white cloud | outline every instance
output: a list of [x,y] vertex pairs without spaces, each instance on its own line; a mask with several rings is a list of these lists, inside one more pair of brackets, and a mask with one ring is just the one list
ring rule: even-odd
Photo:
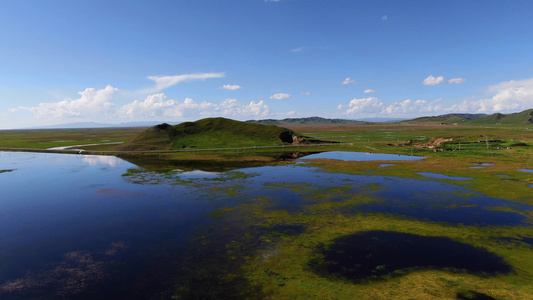
[[388,16],[386,15],[385,15],[381,17],[382,22],[383,21],[387,21],[388,20]]
[[181,82],[197,80],[204,80],[214,78],[219,78],[224,77],[224,73],[198,73],[196,74],[189,74],[169,76],[149,76],[148,79],[155,81],[155,86],[147,88],[142,90],[142,92],[149,93],[156,93]]
[[304,95],[308,95],[306,96],[311,95],[313,94],[310,92],[300,92],[300,94]]
[[378,98],[372,97],[356,99],[351,100],[347,106],[339,106],[336,108],[340,109],[349,108],[346,110],[346,114],[363,113],[378,113],[382,111],[384,104],[380,102]]
[[269,114],[269,109],[267,105],[262,101],[257,102],[252,101],[246,105],[242,105],[235,99],[225,99],[220,105],[219,109],[224,116],[265,116]]
[[391,115],[397,117],[408,117],[437,112],[444,112],[443,108],[440,104],[440,100],[429,101],[423,100],[418,100],[414,101],[410,99],[405,100],[401,102],[395,102],[391,104],[387,104],[374,97],[356,99],[351,100],[347,105],[338,105],[337,110],[345,110],[343,114],[350,115],[357,115],[365,117],[373,117],[387,115]]
[[239,85],[231,85],[227,84],[229,85],[224,85],[220,88],[222,89],[229,90],[239,90],[243,88]]
[[442,76],[435,77],[431,75],[430,76],[423,80],[422,84],[432,86],[437,85],[443,82],[444,81],[444,77]]
[[449,80],[448,79],[448,84],[461,84],[465,82],[467,80],[463,78],[453,78]]
[[179,103],[173,100],[167,100],[166,94],[160,93],[147,96],[145,100],[141,102],[136,100],[132,102],[121,107],[118,112],[119,116],[128,118],[129,119],[138,119],[147,118],[152,119],[156,117],[165,115],[165,111],[168,109],[174,107]]
[[514,80],[500,83],[489,87],[486,91],[493,96],[485,99],[473,100],[465,100],[460,104],[454,105],[449,109],[461,112],[494,113],[499,112],[506,113],[519,111],[532,108],[533,100],[533,78],[520,80]]
[[342,83],[343,85],[352,84],[357,84],[357,82],[351,78],[349,77],[347,77]]
[[352,100],[346,105],[341,104],[337,106],[337,110],[344,110],[343,114],[350,115],[357,115],[361,117],[373,117],[387,115],[397,117],[412,117],[453,113],[485,113],[490,114],[499,112],[502,113],[511,113],[521,111],[532,108],[533,100],[533,78],[503,82],[487,88],[487,92],[491,97],[480,99],[468,99],[459,104],[444,105],[444,99],[426,100],[413,100],[409,99],[388,104],[381,101],[377,98],[373,97]]
[[364,90],[365,95],[366,94],[371,93],[375,93],[378,91],[371,89],[368,89]]
[[300,47],[296,48],[290,49],[290,52],[294,52],[295,53],[300,52],[304,50],[304,47]]
[[205,101],[201,102],[197,102],[191,98],[187,98],[181,102],[173,99],[168,100],[165,94],[161,93],[148,96],[144,101],[135,101],[125,105],[118,110],[116,117],[120,119],[132,120],[147,119],[176,118],[182,118],[193,119],[201,117],[214,116],[238,116],[266,116],[269,112],[269,107],[262,101],[257,102],[252,101],[247,104],[242,104],[235,99],[226,99],[218,104]]
[[278,93],[273,95],[269,98],[271,99],[282,100],[288,99],[292,96],[290,94],[282,93]]
[[58,102],[46,103],[41,103],[35,107],[19,107],[20,110],[26,110],[32,113],[39,118],[57,118],[55,119],[69,118],[101,117],[103,113],[109,112],[115,105],[109,101],[118,89],[109,85],[102,89],[97,90],[93,88],[88,88],[78,94],[82,96],[77,99],[66,99]]

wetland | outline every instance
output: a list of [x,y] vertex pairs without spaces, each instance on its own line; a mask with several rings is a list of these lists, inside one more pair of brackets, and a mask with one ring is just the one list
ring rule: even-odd
[[[533,299],[533,248],[532,177],[528,171],[533,162],[527,148],[504,152],[482,148],[440,153],[421,148],[390,146],[391,142],[374,135],[375,142],[368,144],[367,128],[362,126],[354,137],[365,142],[344,145],[266,150],[234,150],[223,152],[154,153],[106,155],[21,152],[0,152],[0,181],[2,190],[0,227],[0,299],[300,299],[304,298],[341,299],[467,299],[474,297],[489,299]],[[339,127],[321,131],[319,136],[335,136]],[[425,127],[409,134],[428,137],[424,130],[441,130]]]

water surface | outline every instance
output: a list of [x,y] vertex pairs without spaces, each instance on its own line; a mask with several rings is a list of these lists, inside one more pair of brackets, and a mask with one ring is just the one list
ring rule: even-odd
[[337,151],[328,151],[330,152],[325,152],[314,154],[309,155],[304,157],[304,159],[332,159],[348,161],[371,161],[384,160],[409,161],[420,160],[424,158],[420,156],[412,156],[391,154],[387,154],[366,152],[359,152]]
[[[384,213],[431,221],[477,225],[526,225],[529,206],[489,197],[450,183],[385,176],[340,174],[325,172],[318,168],[292,163],[270,166],[256,166],[239,169],[214,168],[202,171],[170,165],[162,172],[141,168],[117,157],[61,154],[0,152],[0,169],[13,171],[0,173],[0,208],[0,299],[149,299],[172,288],[178,280],[186,280],[183,270],[196,268],[188,257],[196,257],[192,241],[197,241],[202,228],[219,225],[213,213],[221,209],[246,205],[256,199],[266,202],[266,210],[283,210],[291,214],[313,213],[314,206],[330,202],[339,202],[335,212],[345,214]],[[305,230],[305,226],[288,225],[275,230],[299,234]],[[226,234],[247,234],[238,224],[233,224]],[[358,203],[344,201],[361,197],[371,200]]]

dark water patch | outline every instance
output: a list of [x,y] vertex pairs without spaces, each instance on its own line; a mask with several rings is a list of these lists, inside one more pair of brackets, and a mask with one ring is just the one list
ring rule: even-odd
[[485,294],[479,292],[473,291],[462,291],[457,293],[457,299],[460,300],[496,300],[496,298],[494,298]]
[[504,262],[502,258],[484,249],[461,243],[445,237],[428,237],[411,234],[386,231],[367,231],[337,238],[323,245],[317,249],[317,258],[312,259],[309,266],[317,273],[325,277],[342,278],[358,283],[364,281],[386,279],[390,277],[400,276],[412,271],[433,269],[461,273],[465,272],[482,276],[493,276],[499,274],[513,272],[511,266]]
[[115,189],[111,189],[107,188],[109,189],[101,189],[97,191],[98,193],[110,196],[123,196],[136,197],[143,196],[146,194],[143,192],[135,192],[124,190]]
[[508,175],[502,174],[498,174],[493,176],[505,178],[511,177]]
[[349,161],[377,161],[381,160],[402,161],[412,161],[424,159],[424,157],[418,156],[413,156],[390,154],[362,152],[335,151],[334,151],[332,151],[309,155],[304,158],[307,159],[331,159]]
[[482,166],[472,166],[467,168],[471,169],[484,169],[484,167]]
[[437,173],[423,172],[418,172],[420,173],[415,173],[425,177],[437,179],[452,180],[458,181],[473,180],[474,178],[467,177],[451,176],[446,175]]

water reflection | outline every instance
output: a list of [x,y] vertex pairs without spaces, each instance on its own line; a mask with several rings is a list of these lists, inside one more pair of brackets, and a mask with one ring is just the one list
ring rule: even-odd
[[82,161],[87,164],[93,166],[102,165],[106,165],[112,167],[114,167],[123,162],[122,160],[114,156],[105,156],[87,155],[83,155],[83,157]]
[[307,159],[332,159],[348,161],[372,161],[383,160],[406,161],[422,160],[424,157],[419,156],[412,156],[391,154],[387,154],[366,152],[358,152],[336,151],[330,151],[309,155],[304,158]]

